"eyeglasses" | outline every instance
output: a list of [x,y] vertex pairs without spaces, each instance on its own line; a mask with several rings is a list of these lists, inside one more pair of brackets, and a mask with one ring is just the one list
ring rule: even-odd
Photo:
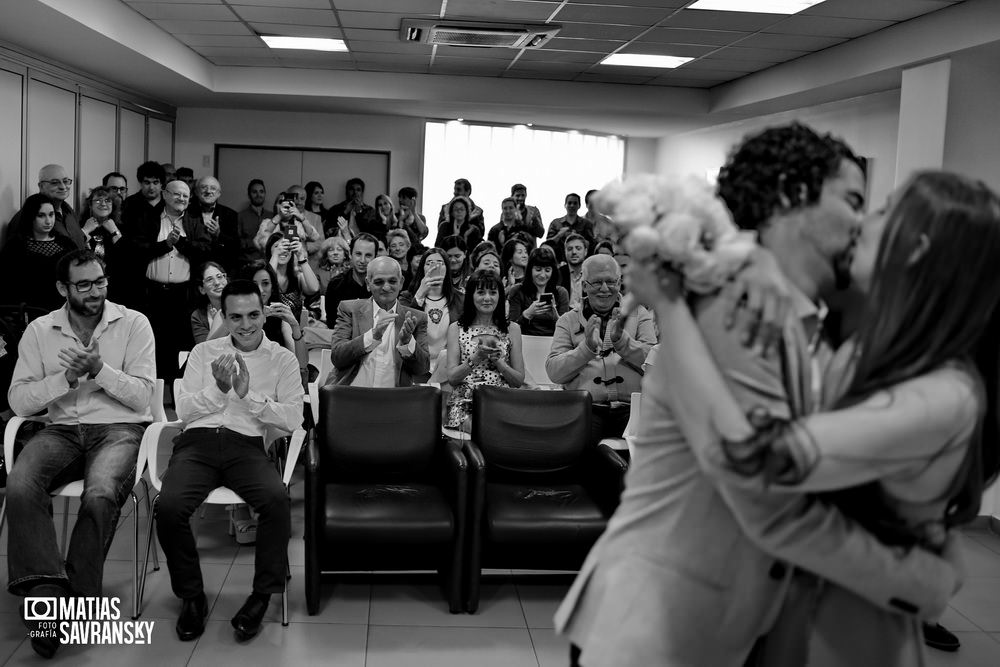
[[128,190],[127,186],[105,186],[110,190],[117,193],[121,194],[125,194]]
[[89,293],[95,285],[99,290],[108,287],[109,279],[106,275],[96,280],[86,280],[75,282],[66,282],[65,284],[73,287],[77,293],[82,294]]
[[228,279],[227,274],[218,274],[216,275],[207,277],[203,279],[203,284],[207,285],[217,283],[226,283]]
[[62,179],[54,179],[43,181],[41,182],[53,187],[58,187],[61,185],[68,187],[73,184],[73,179],[69,178]]
[[103,205],[110,206],[112,203],[111,199],[104,197],[98,197],[92,199],[92,205]]
[[611,289],[616,287],[619,285],[621,278],[611,280],[605,280],[591,281],[583,280],[582,283],[590,288],[602,288],[600,287]]

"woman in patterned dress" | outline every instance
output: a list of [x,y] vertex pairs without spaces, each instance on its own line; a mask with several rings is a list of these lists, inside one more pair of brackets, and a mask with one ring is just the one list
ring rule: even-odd
[[54,231],[56,202],[44,194],[34,194],[26,199],[19,215],[17,228],[10,230],[11,234],[0,255],[0,302],[10,304],[24,304],[50,311],[58,308],[66,302],[56,289],[56,265],[60,258],[76,248],[75,244],[68,238]]
[[503,286],[499,276],[491,271],[475,271],[466,287],[464,310],[458,321],[449,326],[447,347],[449,383],[454,387],[449,403],[447,427],[470,432],[472,392],[477,385],[520,387],[524,381],[524,363],[522,353],[520,327],[515,323],[507,323],[505,312],[506,301]]

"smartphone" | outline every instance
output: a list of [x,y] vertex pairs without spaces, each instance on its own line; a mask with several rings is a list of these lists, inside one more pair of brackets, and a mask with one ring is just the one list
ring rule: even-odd
[[545,292],[539,294],[539,299],[542,304],[549,306],[553,305],[554,301],[553,294]]

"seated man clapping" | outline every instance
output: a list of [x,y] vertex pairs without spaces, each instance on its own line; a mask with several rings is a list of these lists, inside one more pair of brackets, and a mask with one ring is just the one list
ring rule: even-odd
[[254,282],[235,279],[222,292],[222,312],[229,335],[197,344],[190,354],[177,401],[177,415],[186,427],[177,439],[163,482],[157,513],[157,534],[167,559],[173,592],[184,601],[175,631],[183,642],[202,635],[208,610],[195,540],[188,520],[213,489],[224,485],[240,495],[259,515],[253,593],[232,620],[237,639],[246,640],[258,634],[271,594],[284,591],[287,563],[287,546],[290,535],[290,502],[279,473],[265,455],[263,437],[268,426],[288,433],[301,426],[303,402],[298,363],[293,353],[263,336],[264,318],[262,297]]

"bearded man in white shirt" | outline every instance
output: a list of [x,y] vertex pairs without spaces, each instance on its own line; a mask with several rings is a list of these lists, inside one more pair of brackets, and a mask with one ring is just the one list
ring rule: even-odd
[[397,299],[402,287],[402,275],[399,263],[389,257],[377,257],[367,264],[366,285],[373,298],[343,301],[339,304],[331,345],[331,357],[334,367],[327,382],[342,385],[373,387],[401,387],[413,385],[413,378],[429,373],[429,356],[427,340],[427,317],[423,312],[399,304]]
[[238,640],[244,641],[258,634],[272,594],[284,591],[287,563],[287,547],[290,535],[290,501],[278,472],[265,453],[263,437],[268,426],[289,433],[302,424],[303,397],[298,364],[294,354],[263,336],[264,317],[262,297],[254,282],[236,279],[225,287],[221,297],[224,320],[230,335],[199,343],[191,352],[177,398],[177,415],[186,427],[175,443],[157,506],[157,534],[166,556],[173,592],[184,601],[176,630],[181,641],[193,640],[203,633],[208,610],[195,540],[190,527],[190,517],[212,490],[223,485],[237,493],[259,514],[252,593],[231,622]]
[[[101,596],[104,561],[118,522],[120,510],[135,482],[137,451],[146,425],[152,421],[150,407],[156,375],[153,331],[145,315],[106,300],[108,284],[103,261],[90,250],[76,250],[62,258],[57,265],[57,286],[67,305],[30,323],[19,342],[19,356],[7,396],[14,413],[25,418],[45,411],[50,423],[30,439],[10,470],[6,491],[6,510],[10,525],[8,541],[9,592],[19,595],[38,597]],[[50,490],[83,478],[84,488],[65,563],[60,552],[51,515]],[[54,638],[32,637],[32,648],[43,657],[51,657],[59,646]]]

